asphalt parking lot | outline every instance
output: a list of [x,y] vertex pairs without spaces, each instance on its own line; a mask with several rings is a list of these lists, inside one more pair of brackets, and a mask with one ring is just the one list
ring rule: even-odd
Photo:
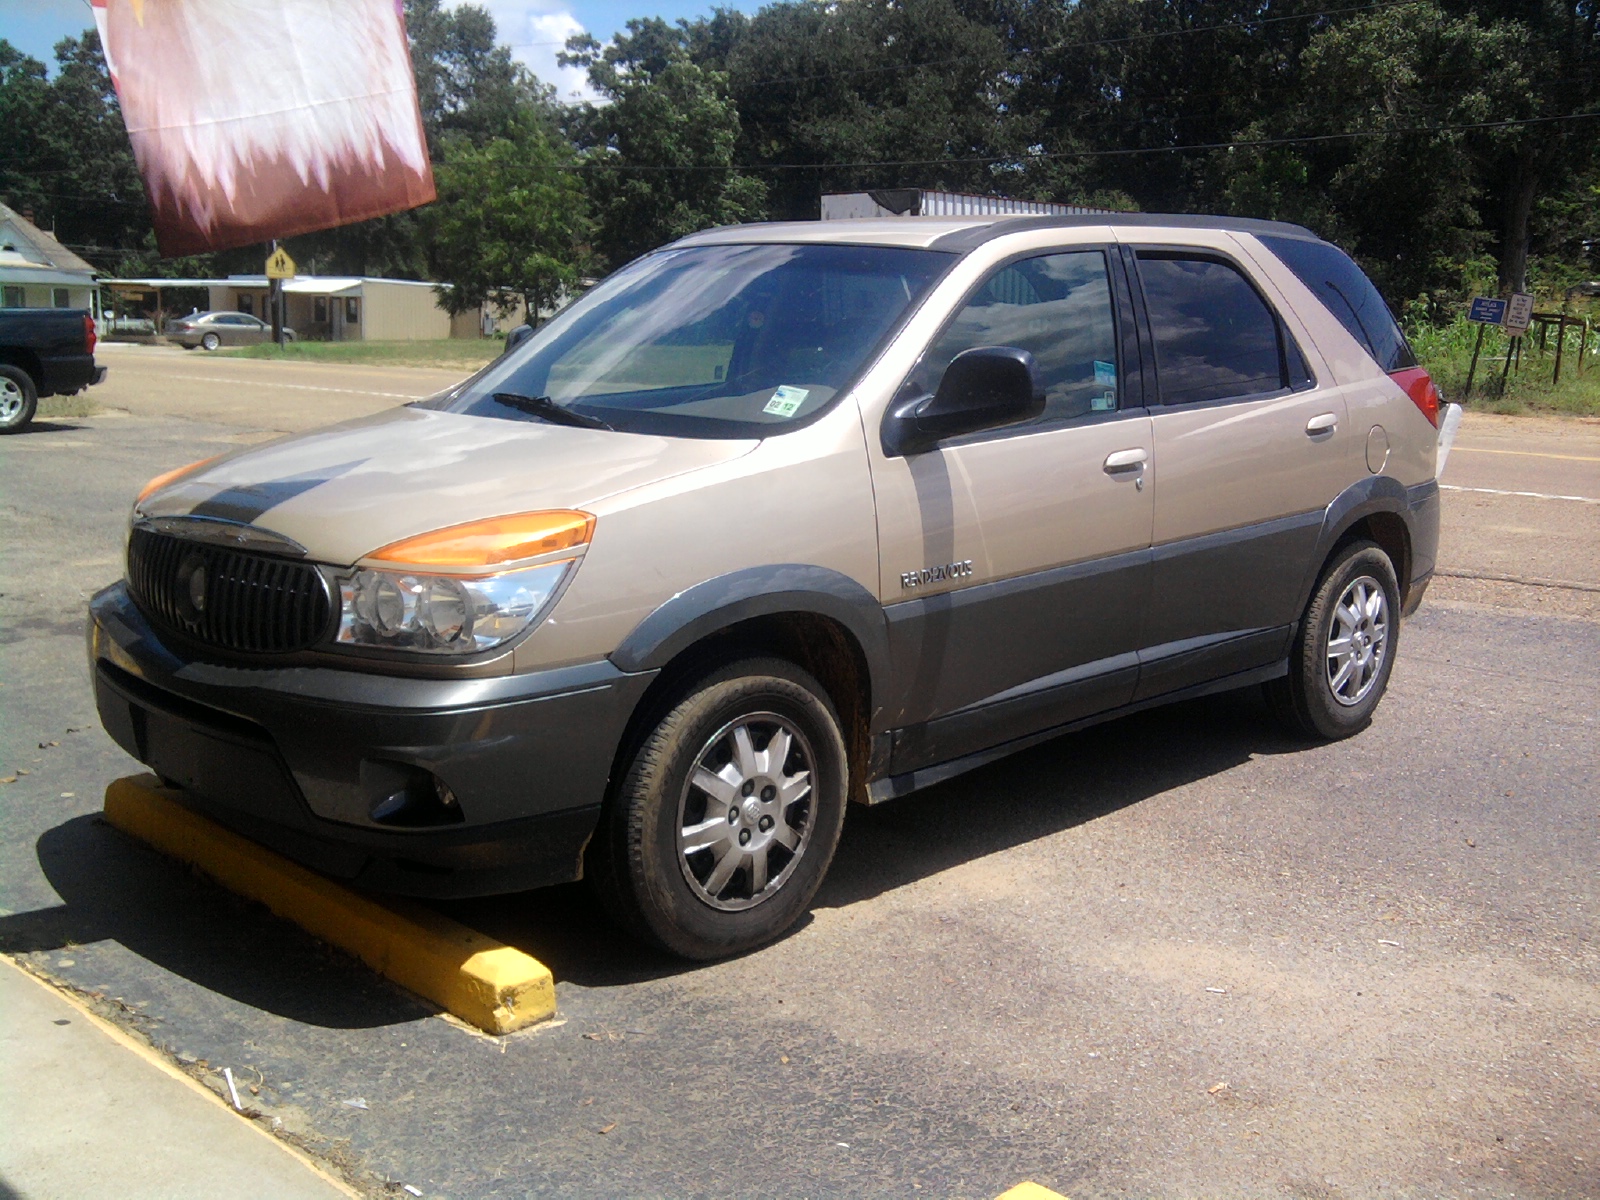
[[150,475],[238,444],[424,397],[452,380],[449,372],[285,364],[111,346],[94,416],[52,419],[0,443],[0,778],[0,947],[70,989],[213,1084],[229,1066],[263,1121],[375,1196],[409,1184],[425,1196],[993,1196],[1028,1178],[1071,1196],[1592,1197],[1600,1193],[1600,482],[1600,422],[1469,417],[1445,478],[1443,574],[1404,631],[1392,688],[1371,729],[1341,745],[1308,747],[1275,731],[1253,695],[1227,695],[1138,716],[1064,738],[903,800],[850,814],[838,859],[810,918],[780,944],[732,962],[692,967],[639,950],[594,912],[580,886],[448,907],[453,915],[546,961],[557,976],[558,1020],[499,1040],[469,1031],[310,938],[165,861],[96,819],[106,783],[141,769],[100,731],[86,680],[81,633],[86,598],[117,575],[128,502]]

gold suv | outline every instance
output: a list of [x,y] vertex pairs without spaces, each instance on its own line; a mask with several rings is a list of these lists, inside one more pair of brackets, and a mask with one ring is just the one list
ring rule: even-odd
[[849,801],[884,802],[1058,734],[1160,702],[1263,684],[1280,715],[1309,738],[1344,738],[1366,726],[1390,679],[1404,614],[1415,610],[1433,573],[1439,518],[1436,472],[1454,423],[1372,284],[1344,253],[1297,226],[1193,216],[850,220],[724,228],[687,237],[622,269],[479,374],[432,400],[193,465],[152,481],[134,507],[126,578],[93,598],[88,633],[100,714],[111,735],[208,814],[314,868],[365,886],[429,896],[485,895],[587,877],[616,916],[641,937],[691,958],[733,954],[778,936],[806,909],[829,866]]

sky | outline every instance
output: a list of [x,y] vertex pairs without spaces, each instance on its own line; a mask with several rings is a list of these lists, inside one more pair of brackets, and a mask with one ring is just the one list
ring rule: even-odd
[[[632,17],[659,16],[671,21],[709,14],[716,0],[477,0],[495,19],[501,43],[511,46],[513,55],[544,82],[556,87],[563,100],[590,94],[581,70],[559,68],[555,60],[567,37],[585,30],[604,43]],[[54,68],[53,45],[64,37],[75,36],[94,24],[87,0],[0,0],[0,37]],[[721,6],[752,12],[759,6],[758,0],[720,0]]]

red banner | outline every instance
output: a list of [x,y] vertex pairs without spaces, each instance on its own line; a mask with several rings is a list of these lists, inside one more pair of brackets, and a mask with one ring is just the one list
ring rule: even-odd
[[91,0],[101,39],[154,216],[158,246],[165,257],[215,250],[337,226],[423,205],[436,198],[399,0]]

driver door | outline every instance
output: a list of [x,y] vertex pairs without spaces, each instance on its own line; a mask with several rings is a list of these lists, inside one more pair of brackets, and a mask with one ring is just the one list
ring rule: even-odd
[[890,458],[875,444],[871,453],[879,519],[880,589],[889,626],[894,686],[884,715],[896,730],[890,773],[918,770],[1127,703],[1133,695],[1149,580],[1152,519],[1152,426],[1143,396],[1139,349],[1121,259],[1100,246],[1026,256],[1001,266],[973,291],[915,368],[905,386],[932,392],[950,359],[971,346],[1016,346],[1034,354],[1048,396],[1045,412],[1033,421],[953,439],[928,452]]

